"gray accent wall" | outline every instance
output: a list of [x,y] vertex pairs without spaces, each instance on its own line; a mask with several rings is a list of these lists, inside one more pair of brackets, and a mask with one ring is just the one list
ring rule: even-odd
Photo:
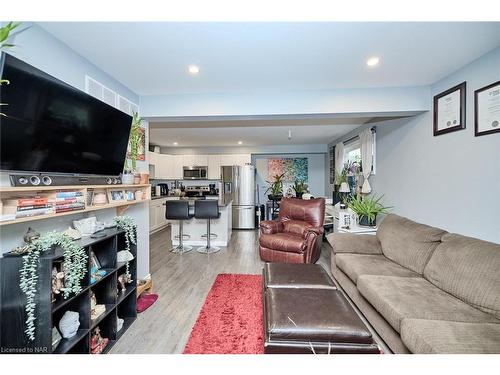
[[467,81],[466,129],[434,137],[432,126],[432,112],[427,112],[412,118],[394,120],[377,123],[377,175],[370,178],[374,193],[385,195],[384,202],[394,207],[393,212],[417,221],[442,228],[446,230],[490,241],[500,243],[500,133],[478,137],[474,137],[474,90],[500,80],[500,47],[431,86],[430,106],[433,96],[464,81]]

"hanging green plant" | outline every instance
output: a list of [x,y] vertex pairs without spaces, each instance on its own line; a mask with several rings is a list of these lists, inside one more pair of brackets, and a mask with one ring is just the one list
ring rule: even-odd
[[144,134],[141,127],[142,119],[137,112],[134,112],[133,115],[132,123],[129,138],[129,152],[127,157],[125,161],[125,170],[129,171],[129,158],[131,165],[131,171],[136,171],[137,167],[136,163],[138,158],[140,145],[144,142],[143,138]]
[[78,293],[82,290],[81,281],[85,275],[87,268],[87,255],[84,249],[71,239],[67,234],[54,232],[49,232],[32,241],[29,245],[29,251],[23,258],[23,265],[20,274],[20,285],[21,291],[26,295],[26,302],[25,311],[27,316],[25,333],[27,334],[29,340],[33,341],[35,337],[35,327],[34,323],[36,319],[35,313],[36,309],[36,303],[39,260],[41,254],[52,249],[56,246],[60,246],[63,251],[63,268],[65,271],[65,285],[63,297],[66,299],[73,293]]
[[[116,224],[118,229],[125,231],[125,243],[126,249],[124,250],[130,251],[130,245],[133,244],[135,245],[137,242],[137,226],[134,219],[127,215],[122,216],[118,216],[113,219]],[[129,268],[129,263],[127,260],[126,267],[126,271],[127,275],[130,275]]]

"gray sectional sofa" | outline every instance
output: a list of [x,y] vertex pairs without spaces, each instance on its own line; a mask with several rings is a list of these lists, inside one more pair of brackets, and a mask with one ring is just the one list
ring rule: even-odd
[[332,247],[331,267],[334,277],[394,353],[500,353],[500,245],[452,233],[391,214],[380,223],[376,236],[335,233],[329,235],[328,240]]

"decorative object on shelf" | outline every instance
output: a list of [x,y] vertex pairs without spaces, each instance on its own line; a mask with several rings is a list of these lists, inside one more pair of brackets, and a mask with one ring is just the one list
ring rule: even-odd
[[108,190],[109,200],[109,202],[118,202],[125,201],[126,199],[125,193],[124,190]]
[[23,237],[23,240],[28,244],[37,239],[41,236],[40,233],[30,227],[29,227],[27,231]]
[[120,293],[125,293],[127,284],[129,284],[133,281],[131,277],[131,274],[129,273],[127,274],[126,272],[117,277],[117,288]]
[[466,128],[466,82],[462,82],[462,83],[447,90],[435,96],[433,102],[433,134],[436,136],[464,129]]
[[59,271],[55,265],[52,269],[52,279],[51,283],[52,293],[52,302],[56,301],[56,296],[60,295],[64,290],[64,281],[65,275],[63,271]]
[[91,316],[91,320],[95,320],[104,313],[106,309],[104,304],[97,304],[97,300],[94,292],[92,290],[90,293],[90,299],[91,301],[90,306]]
[[283,174],[274,176],[274,182],[266,181],[269,185],[268,190],[267,188],[266,193],[269,191],[272,193],[268,195],[269,200],[274,201],[278,201],[282,199],[283,195],[283,184],[284,172]]
[[141,177],[140,173],[135,173],[134,176],[134,184],[140,184]]
[[94,192],[92,204],[93,205],[95,206],[104,205],[108,203],[106,191],[97,191],[95,192]]
[[82,238],[82,236],[80,232],[74,228],[68,227],[63,233],[65,234],[73,240],[78,240]]
[[77,332],[80,325],[79,318],[79,313],[77,312],[67,310],[64,314],[61,319],[59,323],[59,329],[61,333],[63,338],[68,339],[76,335]]
[[[130,252],[130,244],[137,244],[137,226],[134,219],[132,217],[125,215],[122,216],[118,216],[114,218],[114,222],[115,222],[118,228],[125,231],[125,242],[126,250]],[[129,267],[129,261],[126,264],[126,274],[130,276]]]
[[135,200],[140,200],[144,199],[144,195],[142,190],[136,190],[135,193]]
[[134,259],[134,257],[132,253],[128,250],[122,250],[117,252],[117,262],[120,263],[128,262]]
[[127,169],[121,174],[121,178],[122,184],[128,185],[132,185],[134,182],[134,175],[131,171]]
[[87,206],[91,206],[93,205],[94,195],[94,189],[87,189],[87,198],[86,202]]
[[63,295],[66,300],[73,293],[78,293],[82,290],[81,282],[85,275],[87,266],[87,256],[83,248],[66,235],[62,233],[52,232],[48,232],[33,240],[29,245],[30,249],[28,253],[23,256],[23,263],[20,275],[20,288],[26,297],[25,311],[27,316],[26,321],[26,328],[25,332],[29,340],[33,341],[35,337],[35,327],[34,322],[36,318],[35,314],[37,297],[37,287],[39,260],[41,254],[60,246],[63,251],[63,263],[62,268],[65,273],[65,285]]
[[378,197],[359,197],[357,196],[350,200],[348,204],[349,208],[357,214],[359,219],[358,221],[358,225],[363,226],[367,226],[372,227],[376,225],[376,218],[378,214],[387,213],[391,207],[383,206],[380,202],[383,196]]
[[101,354],[104,350],[108,344],[109,340],[108,338],[104,338],[101,336],[100,329],[101,328],[97,327],[92,330],[91,337],[90,345],[91,349],[91,354]]
[[52,329],[52,351],[54,351],[62,339],[61,335],[56,327],[54,326]]
[[147,173],[141,173],[140,178],[140,184],[149,184],[149,174]]
[[87,218],[73,221],[73,225],[76,230],[78,230],[83,237],[87,237],[93,234],[96,230],[97,222],[97,218],[95,217],[91,217]]
[[131,201],[135,200],[135,196],[133,191],[128,190],[126,191],[125,192],[126,199],[127,201]]
[[102,270],[101,267],[99,260],[93,251],[91,251],[90,254],[90,283],[93,284],[102,279],[107,274],[106,270]]
[[118,317],[117,318],[117,332],[119,332],[123,327],[124,321],[125,320]]
[[349,228],[356,225],[356,215],[352,210],[348,209],[346,209],[345,204],[343,209],[339,210],[338,217],[338,227],[341,228]]
[[294,184],[293,189],[297,198],[302,198],[302,196],[303,194],[308,192],[308,184],[307,184],[303,181],[299,180],[295,180]]
[[500,132],[500,81],[498,81],[489,85],[479,89],[474,92],[475,108],[474,116],[475,120],[475,137],[479,136]]
[[305,200],[309,200],[315,198],[311,195],[313,194],[308,193],[304,193],[301,198],[301,199]]

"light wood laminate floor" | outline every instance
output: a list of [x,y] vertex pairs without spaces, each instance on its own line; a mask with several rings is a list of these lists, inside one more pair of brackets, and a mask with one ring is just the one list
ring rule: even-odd
[[[245,230],[239,231],[234,231],[228,247],[215,254],[207,255],[198,253],[194,250],[189,253],[180,255],[169,252],[170,244],[170,229],[168,228],[150,236],[150,270],[153,278],[154,292],[159,295],[159,299],[151,308],[140,314],[137,319],[112,349],[110,353],[141,353],[145,354],[162,353],[182,353],[205,299],[216,277],[220,273],[261,274],[263,263],[258,256],[258,232]],[[330,253],[328,244],[324,241],[321,258],[319,262],[329,272]]]

